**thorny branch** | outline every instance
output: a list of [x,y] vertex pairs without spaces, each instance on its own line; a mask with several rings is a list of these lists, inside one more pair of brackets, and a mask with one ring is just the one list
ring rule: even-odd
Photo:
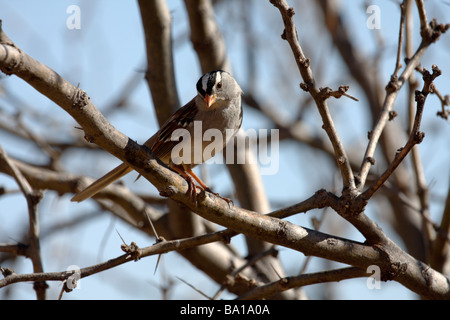
[[[87,135],[90,139],[132,166],[159,189],[164,190],[171,186],[171,198],[183,203],[206,219],[223,225],[237,232],[242,232],[255,238],[277,244],[286,245],[314,255],[332,255],[331,259],[339,259],[344,258],[350,264],[361,263],[360,255],[370,259],[375,259],[378,255],[377,251],[357,243],[337,238],[327,244],[325,240],[330,238],[330,236],[296,226],[290,223],[235,207],[230,208],[227,203],[203,194],[199,194],[199,207],[195,206],[188,194],[186,184],[182,178],[163,167],[153,160],[153,156],[148,154],[147,150],[120,133],[109,124],[92,104],[84,92],[74,87],[61,78],[58,81],[59,87],[48,92],[45,77],[35,75],[48,73],[58,77],[51,69],[35,61],[24,53],[15,51],[13,47],[2,45],[0,49],[0,56],[3,62],[6,56],[1,56],[1,48],[9,51],[8,59],[20,59],[30,61],[26,69],[9,68],[7,73],[13,73],[23,78],[41,92],[57,103],[82,124]],[[349,255],[348,246],[365,251],[370,250],[364,254],[355,255],[358,250]],[[268,232],[261,235],[260,230],[262,226]],[[303,233],[303,237],[293,242],[291,236],[295,239]],[[7,59],[5,64],[12,65],[16,64]],[[67,100],[69,96],[74,97],[75,101]],[[74,93],[67,95],[66,90]],[[280,232],[285,235],[280,238]],[[343,257],[344,252],[347,257]]]

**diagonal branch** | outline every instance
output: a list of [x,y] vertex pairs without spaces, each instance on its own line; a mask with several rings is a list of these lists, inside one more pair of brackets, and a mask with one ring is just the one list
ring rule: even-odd
[[334,282],[361,277],[367,277],[368,273],[364,270],[353,267],[325,271],[283,278],[275,282],[269,283],[255,288],[238,297],[239,300],[254,300],[258,299],[269,298],[278,292],[282,292],[294,288],[315,284],[329,282]]
[[[26,256],[30,258],[32,263],[34,272],[43,272],[43,265],[41,255],[39,235],[40,235],[38,212],[37,206],[42,197],[42,193],[38,192],[35,192],[20,171],[13,164],[0,145],[0,163],[3,163],[14,178],[15,179],[27,201],[29,221],[29,227],[28,238],[29,244],[26,248]],[[36,295],[39,300],[45,300],[47,285],[44,281],[36,281],[34,284],[34,290],[36,291]]]

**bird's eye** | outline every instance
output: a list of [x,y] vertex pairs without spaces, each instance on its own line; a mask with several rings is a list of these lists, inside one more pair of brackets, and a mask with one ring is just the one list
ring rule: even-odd
[[217,84],[217,88],[220,88],[218,89],[222,88],[222,82],[218,82]]

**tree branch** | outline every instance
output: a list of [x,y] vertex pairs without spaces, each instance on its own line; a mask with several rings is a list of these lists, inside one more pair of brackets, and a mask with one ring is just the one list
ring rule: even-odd
[[[231,66],[228,59],[225,41],[215,19],[213,6],[210,0],[185,0],[185,5],[188,13],[191,30],[190,37],[199,60],[203,74],[217,68],[231,72]],[[243,149],[238,149],[235,142],[233,153],[235,160],[227,166],[235,187],[237,197],[241,206],[247,209],[261,213],[266,213],[270,211],[270,205],[265,192],[258,166],[252,163],[256,163],[254,154],[247,143]],[[277,273],[282,274],[283,272],[281,264],[277,258],[271,256],[267,256],[257,264],[260,270],[259,274],[263,274],[270,281],[278,277]],[[249,257],[267,250],[271,245],[254,239],[250,237],[246,237],[247,248]],[[242,152],[245,158],[243,164],[237,163],[236,159]],[[244,132],[241,128],[236,135],[240,136],[244,136]],[[227,149],[229,146],[224,148],[223,155],[227,154]]]
[[[305,253],[311,254],[315,253],[325,255],[328,250],[336,259],[343,253],[350,253],[344,250],[330,250],[331,246],[313,241],[320,239],[325,240],[329,237],[280,220],[242,209],[233,206],[232,208],[224,201],[204,193],[198,194],[198,206],[196,206],[187,192],[188,187],[183,178],[158,163],[145,147],[140,146],[116,130],[101,115],[88,99],[82,108],[72,108],[70,101],[61,101],[62,93],[55,90],[46,91],[41,88],[48,86],[41,83],[34,83],[38,81],[47,82],[43,77],[39,80],[31,75],[41,72],[36,67],[43,68],[48,71],[48,67],[33,62],[26,69],[30,74],[24,74],[25,68],[18,70],[17,75],[27,79],[33,85],[42,90],[44,95],[59,102],[61,107],[80,122],[88,124],[83,128],[89,133],[96,131],[95,142],[107,151],[131,165],[162,192],[173,199],[183,203],[206,219],[228,227],[236,231],[273,243],[292,246],[298,249],[305,247]],[[368,247],[336,238],[337,247],[355,246],[361,250],[371,252],[372,258],[379,255]],[[351,253],[348,258],[347,263],[357,263],[357,255]],[[3,71],[5,63],[0,50],[0,67]],[[64,83],[61,91],[70,89],[70,84]],[[260,234],[261,228],[270,231],[266,234]],[[291,243],[296,236],[300,236],[299,242]],[[287,233],[285,237],[279,237],[280,232]],[[10,53],[7,57],[15,57],[16,55]],[[27,55],[24,59],[32,60]],[[59,82],[66,82],[61,78]],[[96,116],[88,119],[92,114]],[[4,44],[0,48],[5,48]],[[66,94],[66,98],[71,96]],[[8,47],[5,51],[12,48]],[[127,144],[123,145],[126,140]],[[75,88],[71,88],[75,92]]]
[[255,288],[238,297],[239,300],[253,300],[266,298],[269,299],[276,293],[291,289],[319,283],[334,282],[361,277],[367,277],[368,273],[360,268],[350,267],[349,268],[345,268],[300,275],[283,278],[275,282],[269,283]]
[[[162,241],[148,247],[140,248],[134,243],[127,245],[122,245],[122,248],[126,253],[120,256],[98,264],[80,269],[79,274],[80,278],[84,278],[129,262],[138,260],[145,257],[162,254],[173,251],[179,251],[218,241],[223,241],[229,239],[228,232],[220,231],[213,233],[191,238],[168,241]],[[36,273],[30,274],[13,274],[6,275],[4,279],[0,279],[0,288],[14,283],[28,281],[63,281],[73,275],[73,271],[64,271],[62,272]]]
[[174,72],[170,13],[165,0],[154,0],[150,1],[138,0],[145,36],[147,63],[146,79],[150,90],[153,103],[160,126],[180,107],[180,104],[177,92]]

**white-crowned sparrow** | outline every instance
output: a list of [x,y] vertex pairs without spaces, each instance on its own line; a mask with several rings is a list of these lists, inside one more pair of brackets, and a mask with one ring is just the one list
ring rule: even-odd
[[[212,192],[201,179],[194,174],[192,168],[205,161],[223,148],[239,129],[242,122],[242,113],[241,100],[242,90],[231,74],[225,71],[219,70],[204,74],[198,81],[196,86],[198,94],[184,106],[175,112],[153,136],[144,143],[161,161],[185,178],[189,186],[189,191],[196,202],[196,186],[192,178],[198,183],[201,190]],[[74,196],[71,200],[80,202],[95,195],[107,186],[134,169],[123,163],[102,177]],[[203,134],[210,129],[214,129],[222,134],[222,145],[215,146],[214,152],[204,156],[203,152],[207,146],[214,142],[203,140]],[[181,150],[191,154],[173,160],[172,151],[180,143],[184,143],[185,147]],[[185,129],[191,139],[186,139],[185,135],[177,142],[173,137],[174,133],[184,131],[176,129]],[[201,135],[199,135],[198,128],[201,128]],[[199,145],[201,150],[196,150]],[[198,157],[199,151],[202,157]]]

